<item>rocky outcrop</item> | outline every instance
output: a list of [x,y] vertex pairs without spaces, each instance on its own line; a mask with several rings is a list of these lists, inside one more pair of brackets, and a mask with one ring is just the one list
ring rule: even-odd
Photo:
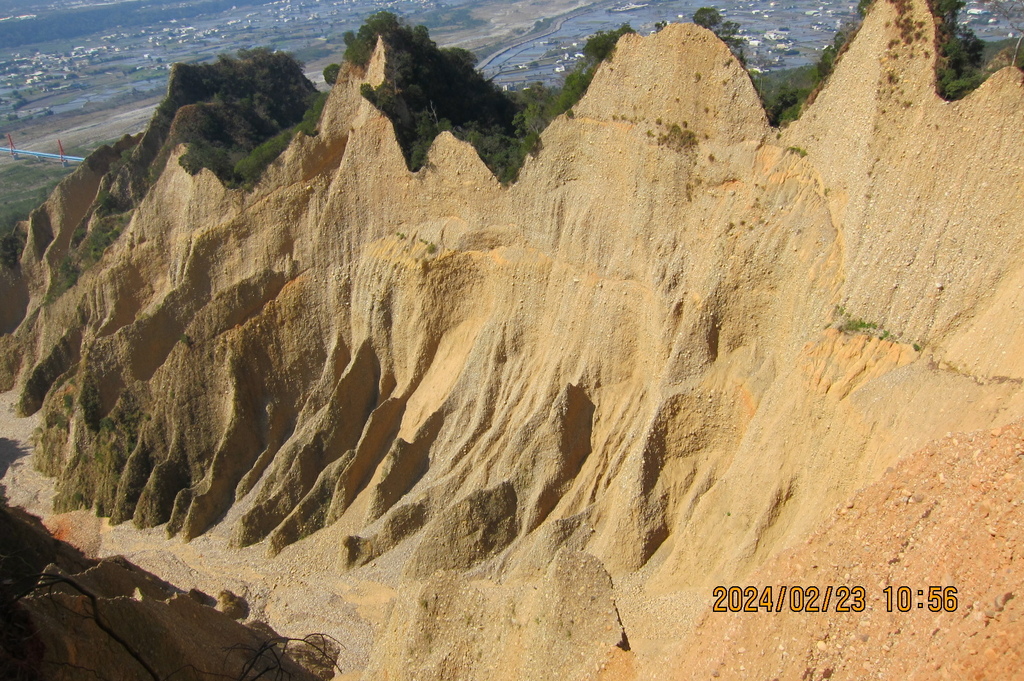
[[[232,620],[242,617],[233,594],[235,610],[211,607],[120,558],[97,561],[87,560],[69,546],[50,537],[37,519],[1,506],[0,523],[4,530],[0,560],[0,656],[6,677],[21,679],[77,679],[90,675],[111,679],[163,679],[172,676],[198,680],[218,676],[249,678],[256,675],[285,674],[294,679],[317,679],[288,656],[289,642],[270,631],[256,630]],[[331,659],[317,661],[331,667]]]
[[460,679],[505,678],[553,679],[587,678],[601,662],[630,649],[614,602],[611,580],[596,558],[585,553],[560,549],[536,586],[480,585],[451,572],[440,573],[424,581],[419,589],[396,601],[390,625],[376,645],[376,655],[365,673],[367,678],[456,680]]
[[[581,581],[638,580],[654,591],[699,589],[741,578],[788,544],[806,536],[836,505],[944,432],[998,427],[1024,414],[1017,306],[1023,262],[1019,217],[1024,98],[1019,71],[1003,70],[961,102],[945,103],[932,92],[934,48],[925,4],[879,2],[813,105],[785,131],[769,128],[749,79],[725,46],[697,26],[670,26],[652,37],[626,37],[572,114],[553,121],[514,186],[501,187],[469,146],[443,133],[421,172],[408,172],[389,121],[358,95],[361,83],[381,78],[385,56],[380,47],[366,73],[346,72],[330,95],[318,138],[298,138],[251,193],[226,190],[209,172],[190,176],[172,159],[103,260],[62,296],[47,304],[33,282],[21,324],[4,338],[0,382],[20,390],[22,410],[45,413],[39,462],[62,482],[57,501],[65,507],[99,504],[116,521],[166,529],[188,541],[217,527],[240,547],[264,542],[269,553],[301,552],[308,541],[332,546],[331,573],[381,566],[471,619],[489,603],[515,603],[513,582],[559,581],[548,568],[577,555]],[[403,660],[425,659],[421,676],[442,676],[486,650],[499,636],[498,624],[477,638],[458,638],[459,664],[395,638],[370,665],[397,675]],[[925,24],[920,39],[904,43],[896,20],[901,12]],[[563,598],[569,619],[590,622],[586,604]],[[551,645],[551,631],[522,634],[522,646]],[[613,629],[591,649],[608,651],[619,639]],[[419,606],[396,609],[393,630]],[[104,425],[86,423],[89,409]]]

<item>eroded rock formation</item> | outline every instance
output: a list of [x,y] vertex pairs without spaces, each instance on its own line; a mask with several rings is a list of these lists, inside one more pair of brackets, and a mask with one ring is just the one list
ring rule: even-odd
[[[551,124],[514,185],[501,187],[469,146],[446,133],[436,139],[425,169],[409,173],[388,120],[358,95],[361,83],[381,81],[385,53],[379,48],[366,73],[344,72],[327,102],[318,137],[297,139],[252,193],[227,190],[207,171],[191,177],[172,159],[115,244],[65,295],[45,303],[50,275],[76,226],[98,185],[87,167],[75,173],[33,219],[33,234],[16,283],[0,282],[17,309],[4,312],[0,385],[20,391],[23,411],[45,411],[38,461],[59,480],[59,505],[97,505],[115,521],[160,526],[188,541],[220,522],[240,547],[262,542],[275,554],[306,538],[335,542],[334,572],[389,561],[415,591],[395,608],[415,642],[394,628],[369,666],[382,678],[475,678],[489,669],[541,677],[564,659],[469,661],[509,632],[493,622],[460,643],[455,658],[423,656],[426,636],[463,636],[426,616],[438,598],[470,620],[519,601],[513,584],[538,583],[578,611],[593,647],[578,672],[626,646],[606,581],[639,578],[652,589],[701,588],[743,577],[780,548],[804,536],[854,491],[946,431],[992,428],[1024,415],[1024,361],[1020,346],[1024,97],[1019,70],[1003,69],[961,102],[944,102],[934,94],[934,29],[925,4],[879,2],[805,116],[784,130],[770,129],[748,75],[710,31],[676,24],[651,37],[625,36],[577,108]],[[546,621],[517,640],[524,650],[550,646],[559,624]],[[81,397],[87,383],[98,398],[99,429],[87,425]],[[594,598],[577,605],[566,590],[564,572],[574,573]],[[922,23],[920,40],[903,41],[896,20],[901,12]],[[550,602],[529,602],[526,616],[538,618]],[[880,332],[860,335],[851,320],[873,323]],[[482,594],[473,580],[493,580],[493,593]],[[127,438],[126,418],[139,424]]]

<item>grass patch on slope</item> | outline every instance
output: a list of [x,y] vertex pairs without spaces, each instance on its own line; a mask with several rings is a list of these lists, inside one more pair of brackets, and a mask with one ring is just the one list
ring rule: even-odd
[[15,268],[23,250],[27,236],[23,229],[18,228],[18,223],[27,219],[31,211],[44,202],[59,182],[68,174],[73,171],[72,167],[64,167],[56,163],[23,159],[16,161],[6,162],[0,165],[0,181],[5,189],[3,200],[0,204],[0,265],[9,269]]

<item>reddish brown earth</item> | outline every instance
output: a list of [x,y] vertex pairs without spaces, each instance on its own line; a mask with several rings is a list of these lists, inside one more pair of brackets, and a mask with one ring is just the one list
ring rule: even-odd
[[[870,679],[1024,679],[1024,563],[1021,552],[1024,493],[1024,430],[1020,421],[1006,428],[948,435],[891,467],[878,482],[860,491],[803,544],[782,554],[748,577],[742,586],[814,586],[863,585],[867,595],[865,612],[836,613],[834,600],[827,613],[708,613],[672,669],[674,679]],[[932,586],[956,586],[958,605],[955,612],[932,613],[915,605]],[[914,592],[914,607],[908,612],[887,612],[884,587],[908,585]]]

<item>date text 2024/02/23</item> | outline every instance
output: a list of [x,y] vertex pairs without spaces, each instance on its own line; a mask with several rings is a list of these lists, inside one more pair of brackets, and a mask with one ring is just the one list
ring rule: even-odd
[[[806,613],[825,612],[863,612],[867,606],[867,590],[862,586],[780,586],[774,589],[770,585],[760,589],[753,586],[716,586],[713,591],[715,601],[712,610],[716,612],[770,612],[779,613],[785,611]],[[883,588],[880,597],[884,597],[887,612],[907,612],[918,609],[934,612],[955,612],[958,606],[957,589],[952,586],[931,586],[915,589],[908,586],[888,587]]]

